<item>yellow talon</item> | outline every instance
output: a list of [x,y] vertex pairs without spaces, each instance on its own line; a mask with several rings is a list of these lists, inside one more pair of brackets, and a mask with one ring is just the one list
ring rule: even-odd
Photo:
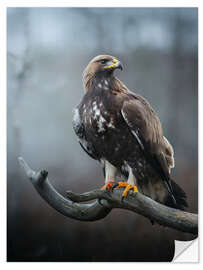
[[106,190],[110,191],[112,188],[114,184],[113,182],[109,182],[107,183],[100,189],[105,190]]
[[124,191],[123,192],[122,196],[125,197],[126,197],[130,189],[134,188],[133,187],[132,185],[127,185]]
[[115,188],[118,188],[125,187],[125,188],[122,194],[122,197],[126,197],[129,191],[129,190],[133,189],[134,192],[138,192],[138,189],[136,185],[133,185],[135,186],[129,184],[126,182],[118,182],[118,186]]
[[127,182],[118,182],[118,186],[115,188],[126,187],[128,185]]
[[138,192],[138,189],[136,185],[134,187],[133,185],[134,192]]

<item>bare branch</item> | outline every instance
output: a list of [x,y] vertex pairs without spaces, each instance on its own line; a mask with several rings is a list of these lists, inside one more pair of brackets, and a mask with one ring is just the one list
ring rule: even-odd
[[31,169],[28,165],[23,158],[18,158],[20,164],[24,170],[27,176],[31,181],[35,188],[42,198],[48,202],[52,207],[62,214],[71,218],[83,221],[93,221],[104,218],[111,210],[107,203],[106,206],[101,205],[98,201],[88,204],[78,204],[64,197],[57,192],[51,184],[48,179],[48,172],[44,171],[36,172]]
[[[57,192],[48,180],[48,172],[44,171],[36,172],[31,169],[24,160],[23,158],[19,158],[19,161],[27,176],[31,181],[38,193],[55,209],[62,214],[71,218],[83,221],[93,221],[101,219],[108,215],[113,208],[120,208],[129,210],[146,217],[160,224],[180,231],[194,234],[198,234],[198,215],[167,207],[145,196],[139,192],[135,194],[130,192],[127,198],[121,200],[122,189],[115,189],[111,192],[100,190],[95,190],[81,194],[77,194],[70,191],[67,192],[67,198],[64,197]],[[85,202],[96,199],[96,201],[87,204],[83,204],[80,202]]]

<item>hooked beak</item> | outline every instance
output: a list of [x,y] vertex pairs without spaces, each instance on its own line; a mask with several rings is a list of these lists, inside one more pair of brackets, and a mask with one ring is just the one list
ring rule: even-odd
[[108,61],[106,66],[103,68],[108,70],[109,69],[114,70],[115,69],[119,69],[123,70],[123,66],[122,66],[121,62],[114,58],[112,61]]

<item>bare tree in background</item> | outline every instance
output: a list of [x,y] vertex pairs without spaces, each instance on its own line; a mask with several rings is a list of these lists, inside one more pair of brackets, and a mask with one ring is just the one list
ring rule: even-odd
[[22,146],[21,137],[21,123],[19,122],[18,115],[18,110],[25,91],[26,91],[26,79],[28,78],[32,63],[30,52],[31,47],[30,34],[30,17],[29,9],[27,10],[21,10],[21,15],[23,19],[23,27],[24,45],[25,45],[23,54],[20,56],[16,55],[12,52],[8,52],[8,57],[12,58],[13,61],[17,62],[17,69],[15,77],[16,83],[16,89],[15,94],[16,94],[14,98],[15,102],[14,106],[12,107],[10,111],[11,123],[13,123],[13,132],[16,143],[16,147],[18,147],[15,152],[20,153],[21,151],[21,144]]

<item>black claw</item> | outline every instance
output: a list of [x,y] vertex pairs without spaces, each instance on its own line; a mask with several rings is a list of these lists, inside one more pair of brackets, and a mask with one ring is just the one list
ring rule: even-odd
[[124,199],[128,197],[128,192],[126,196],[123,196],[123,193],[122,196],[121,201],[125,200]]
[[118,183],[116,183],[112,186],[111,190],[112,189],[113,192],[113,189],[117,187],[118,185]]
[[126,197],[127,199],[129,194],[128,192],[126,196],[123,196],[122,194],[122,200],[121,198],[122,202]]
[[110,193],[113,192],[113,188],[111,186],[109,190],[106,190],[110,192]]

